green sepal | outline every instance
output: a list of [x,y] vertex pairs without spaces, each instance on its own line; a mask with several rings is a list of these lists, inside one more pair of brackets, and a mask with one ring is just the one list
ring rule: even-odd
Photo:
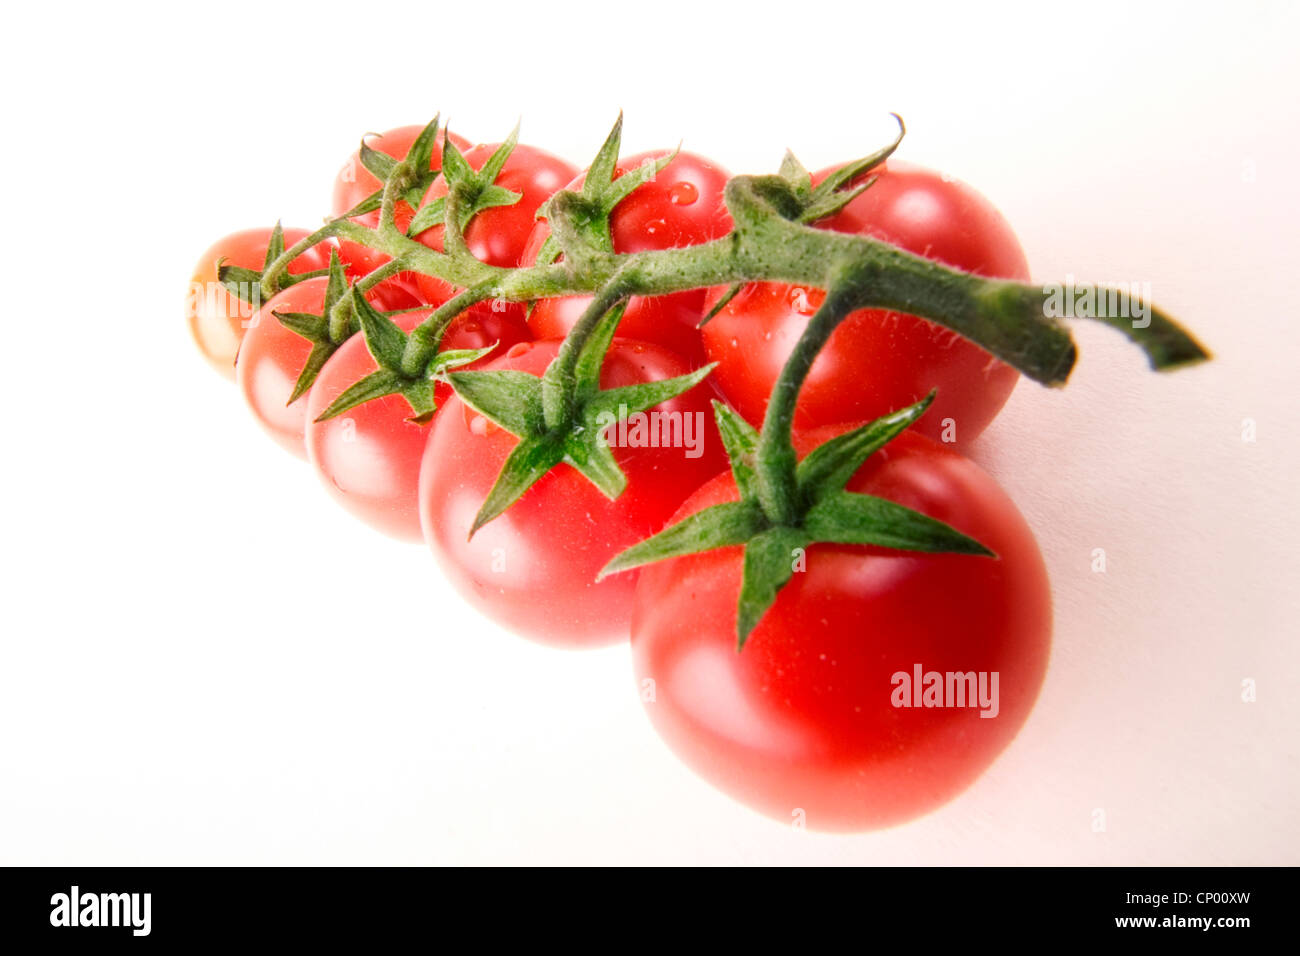
[[742,498],[757,498],[758,490],[755,463],[759,437],[759,432],[737,412],[725,403],[714,399],[713,404],[717,426],[731,466],[731,470]]
[[[518,125],[488,159],[479,171],[474,170],[450,138],[444,138],[443,148],[442,171],[449,193],[454,189],[461,190],[465,198],[459,211],[457,226],[463,232],[474,215],[486,209],[517,204],[523,195],[495,184],[496,180],[517,143]],[[439,197],[417,211],[407,229],[408,236],[415,236],[434,226],[446,224],[446,197]]]
[[692,372],[672,378],[601,390],[588,398],[583,404],[583,416],[589,424],[602,416],[613,415],[618,422],[628,415],[642,412],[682,394],[699,384],[716,367],[717,363],[711,363]]
[[263,267],[263,273],[283,254],[286,249],[281,221],[277,221],[272,230],[264,260]]
[[323,422],[369,401],[402,392],[410,385],[409,381],[389,370],[382,368],[369,374],[348,388],[317,417],[316,421]]
[[294,388],[285,405],[291,405],[304,395],[310,388],[318,376],[322,368],[337,349],[336,345],[327,340],[314,344],[305,363],[295,383]]
[[[217,273],[218,280],[228,292],[243,302],[260,308],[261,302],[261,287],[262,271],[227,265],[223,260],[218,263]],[[251,291],[253,298],[249,298],[244,294]]]
[[417,207],[430,186],[440,176],[440,170],[431,169],[433,155],[437,147],[437,138],[441,116],[435,115],[432,121],[424,127],[413,142],[406,155],[399,164],[400,174],[404,179],[403,187],[398,195],[413,208]]
[[799,196],[811,194],[813,188],[811,175],[804,165],[800,162],[792,151],[787,150],[783,158],[778,174],[789,182]]
[[357,295],[354,289],[351,295],[354,312],[366,339],[367,348],[380,368],[402,375],[402,359],[406,351],[407,335],[393,320],[377,310],[361,295]]
[[374,150],[363,140],[359,148],[359,156],[363,166],[385,185],[379,190],[368,197],[338,218],[350,218],[382,208],[383,195],[391,182],[395,191],[395,198],[405,202],[413,208],[417,207],[428,189],[441,173],[431,168],[441,117],[436,116],[421,131],[401,159],[396,159],[380,151]]
[[510,370],[470,371],[448,373],[447,379],[459,398],[469,407],[512,434],[522,439],[545,432],[541,398],[541,379],[528,373]]
[[272,311],[272,315],[284,326],[301,337],[313,342],[326,335],[328,321],[324,315],[317,315],[309,313],[299,313]]
[[442,225],[445,218],[445,197],[439,197],[418,210],[407,227],[407,236],[414,237],[434,226]]
[[385,152],[371,148],[363,137],[360,143],[358,151],[358,157],[363,167],[382,183],[386,181],[399,161]]
[[[574,224],[583,241],[594,248],[606,252],[614,252],[609,217],[620,202],[646,182],[651,180],[677,157],[681,146],[660,157],[648,158],[636,168],[617,176],[617,167],[621,146],[623,115],[621,111],[615,123],[586,172],[578,202],[573,206],[579,215]],[[561,255],[561,246],[553,234],[548,236],[539,250],[534,264],[547,265],[555,262]],[[550,200],[538,208],[537,218],[550,218]]]
[[745,283],[738,282],[731,285],[727,290],[710,308],[697,324],[697,328],[702,328],[720,313],[744,288]]
[[292,404],[310,389],[321,369],[338,348],[356,329],[355,311],[348,307],[348,322],[336,330],[332,317],[333,310],[348,294],[348,287],[343,265],[335,250],[331,250],[329,276],[320,316],[303,313],[273,313],[281,324],[312,343],[312,349],[296,380],[287,404]]
[[[823,181],[803,195],[804,207],[798,221],[806,223],[813,223],[835,214],[869,187],[874,179],[852,188],[845,188],[854,180],[880,165],[896,151],[906,133],[904,124],[899,114],[892,114],[899,125],[898,133],[893,142],[871,154],[840,167],[828,175]],[[787,168],[783,162],[781,175],[786,178]],[[794,159],[788,153],[787,159]],[[796,185],[796,193],[800,191]]]
[[495,342],[490,345],[475,349],[451,349],[437,353],[429,367],[428,374],[430,378],[439,377],[445,378],[447,372],[451,369],[461,367],[480,360],[495,351],[500,342]]
[[798,528],[772,527],[760,532],[749,539],[744,549],[742,582],[737,611],[737,650],[742,649],[751,633],[774,602],[778,593],[793,575],[798,553],[812,542],[806,531]]
[[382,197],[383,193],[382,189],[376,191],[353,207],[334,219],[350,219],[379,210],[382,206]]
[[437,408],[434,396],[434,383],[430,380],[423,380],[407,384],[400,392],[412,410],[408,420],[417,424],[425,424],[431,419]]
[[523,495],[531,486],[564,458],[563,443],[552,435],[523,437],[509,455],[478,513],[469,532],[469,537],[473,536],[481,527],[501,514]]
[[769,526],[756,500],[749,499],[715,505],[698,512],[621,552],[600,571],[597,580],[616,573],[674,557],[742,544]]
[[943,522],[891,501],[870,495],[840,491],[830,493],[819,499],[804,516],[802,526],[810,540],[842,544],[869,545],[905,551],[932,553],[950,553],[994,557],[995,553],[979,542]]
[[[574,367],[574,397],[577,402],[583,402],[600,392],[600,377],[605,358],[626,308],[626,302],[620,302],[602,316],[581,348]],[[552,384],[559,379],[559,362],[553,362],[543,377],[544,383]]]
[[914,404],[881,417],[865,425],[831,439],[811,451],[797,466],[796,477],[804,501],[811,503],[826,495],[841,491],[867,458],[909,427],[928,409],[937,393],[932,391],[927,397]]
[[589,441],[586,428],[569,434],[564,441],[564,461],[576,469],[610,500],[618,498],[626,488],[627,478],[617,463],[612,450],[604,441]]

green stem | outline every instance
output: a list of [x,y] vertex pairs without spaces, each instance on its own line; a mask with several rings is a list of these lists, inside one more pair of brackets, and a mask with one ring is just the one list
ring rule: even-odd
[[[954,270],[875,239],[822,230],[786,219],[779,212],[779,189],[787,187],[779,177],[740,177],[727,184],[727,202],[737,226],[729,235],[698,246],[620,255],[585,246],[557,264],[510,269],[492,266],[470,257],[441,254],[394,230],[374,230],[349,221],[336,224],[337,235],[405,260],[410,270],[429,274],[461,288],[484,287],[487,297],[516,301],[601,293],[618,277],[619,293],[612,301],[632,295],[659,295],[688,289],[753,281],[792,282],[825,289],[842,276],[851,307],[891,309],[924,317],[970,340],[1041,384],[1062,384],[1073,366],[1076,351],[1066,328],[1044,314],[1045,293],[1043,287],[981,277]],[[1152,308],[1150,326],[1124,325],[1124,316],[1100,314],[1095,319],[1117,326],[1146,352],[1154,368],[1171,368],[1209,357],[1205,349],[1167,316]],[[568,205],[552,201],[552,214],[562,214]]]
[[623,281],[615,280],[606,285],[592,300],[578,321],[566,336],[554,361],[554,367],[543,380],[541,393],[544,419],[549,428],[555,428],[567,423],[572,413],[577,386],[577,365],[584,347],[590,339],[601,319],[627,296]]
[[492,289],[481,286],[465,290],[439,307],[423,322],[411,331],[401,361],[402,372],[410,376],[421,375],[438,350],[444,333],[458,315],[473,305],[492,297]]
[[843,319],[853,311],[852,286],[833,281],[825,299],[798,340],[773,387],[755,454],[755,473],[759,501],[765,513],[774,524],[796,527],[803,511],[796,479],[796,456],[792,441],[793,423],[798,394],[822,348]]
[[332,220],[320,228],[289,247],[271,263],[262,276],[261,291],[263,297],[268,299],[279,290],[279,280],[283,277],[291,263],[304,252],[324,240],[336,236],[339,224],[342,220]]

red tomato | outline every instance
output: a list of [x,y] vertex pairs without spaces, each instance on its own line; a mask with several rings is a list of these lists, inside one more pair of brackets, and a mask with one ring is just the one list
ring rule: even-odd
[[[328,284],[328,277],[318,277],[301,282],[282,291],[271,299],[253,316],[235,365],[237,382],[246,402],[260,423],[277,442],[299,457],[307,458],[304,437],[308,399],[304,396],[288,404],[299,375],[311,352],[311,343],[284,326],[272,312],[321,314]],[[378,308],[385,308],[399,293],[381,287],[368,294],[368,300]]]
[[[331,207],[333,216],[340,216],[380,188],[382,184],[362,163],[358,151],[353,153],[336,176]],[[404,159],[424,127],[415,125],[401,127],[367,138],[367,145],[398,160]],[[390,257],[353,242],[342,239],[339,243],[340,258],[348,264],[350,273],[359,277],[371,272],[388,261]],[[405,201],[399,201],[395,208],[394,221],[404,232],[415,212]],[[409,288],[414,298],[414,274],[404,273],[380,283],[384,286],[396,285]],[[441,155],[444,133],[440,131],[430,165],[433,170],[441,169]],[[362,225],[373,227],[379,223],[379,214],[377,210],[352,220]],[[470,143],[453,133],[450,140],[459,148],[466,149]]]
[[[616,206],[610,218],[611,236],[615,253],[633,253],[697,245],[725,235],[733,225],[723,199],[728,172],[705,158],[683,151],[650,182],[642,184]],[[695,367],[704,363],[698,323],[705,313],[706,289],[695,289],[656,297],[631,299],[619,326],[620,335],[665,346],[687,357]],[[563,338],[576,323],[589,303],[591,297],[582,296],[540,300],[527,319],[532,330],[538,338]],[[535,226],[520,263],[531,266],[551,230],[543,220]],[[616,166],[619,175],[639,167],[646,159],[663,157],[668,151],[659,150],[625,158]],[[585,173],[565,188],[578,193],[585,181]]]
[[[726,463],[704,388],[697,387],[652,409],[641,425],[690,425],[683,447],[630,447],[638,440],[632,431],[608,439],[629,483],[621,496],[612,502],[576,470],[562,463],[545,475],[508,510],[466,540],[474,518],[517,439],[454,399],[439,413],[426,448],[420,478],[420,511],[425,537],[457,588],[492,619],[542,643],[572,647],[592,646],[626,639],[636,572],[614,575],[597,584],[595,575],[616,554],[659,529],[682,500]],[[683,358],[652,344],[615,339],[602,370],[602,387],[611,388],[681,375],[689,370]],[[518,344],[487,368],[520,370],[540,375],[558,352],[558,341]]]
[[[880,310],[863,310],[846,317],[818,357],[800,393],[795,427],[805,428],[855,419],[872,419],[915,402],[937,386],[939,393],[931,409],[914,428],[923,434],[964,445],[985,430],[1010,395],[1019,374],[977,346],[938,325],[913,316]],[[843,232],[872,236],[958,269],[991,277],[1025,280],[1029,275],[1025,257],[1012,230],[997,210],[970,187],[916,166],[891,160],[875,172],[879,180],[821,226]],[[714,374],[716,384],[739,412],[756,425],[762,420],[772,387],[808,320],[824,298],[820,290],[764,282],[746,287],[702,330],[707,358],[720,363]]]
[[[309,459],[328,491],[348,510],[375,528],[398,539],[417,542],[423,540],[419,514],[418,481],[424,448],[430,427],[410,422],[411,408],[401,396],[394,395],[371,401],[321,423],[315,420],[348,387],[378,368],[362,336],[355,336],[340,347],[322,369],[307,398],[305,438]],[[493,312],[488,302],[462,313],[444,335],[441,349],[480,349],[498,342],[498,351],[468,368],[478,367],[528,337],[526,327],[517,316]],[[395,315],[395,323],[407,332],[426,319],[434,309]],[[439,411],[452,397],[450,386],[440,383],[434,390]]]
[[[770,817],[820,830],[864,830],[896,824],[937,808],[967,787],[1004,749],[1025,721],[1044,678],[1050,648],[1051,604],[1048,577],[1033,535],[1014,505],[993,479],[966,458],[922,436],[905,433],[867,461],[850,482],[847,490],[875,494],[943,520],[993,549],[999,558],[909,553],[862,546],[815,544],[806,550],[804,571],[795,573],[740,652],[736,648],[736,606],[741,581],[742,549],[737,546],[643,567],[636,593],[632,642],[635,670],[653,724],[676,754],[710,783]],[[993,702],[992,674],[997,673],[997,716],[981,717],[981,707],[895,707],[918,665],[924,673],[977,673],[986,673],[987,701]],[[738,496],[729,472],[707,483],[683,505],[675,519]],[[796,440],[801,452],[847,429],[844,425],[821,429]]]
[[[575,176],[577,169],[571,164],[540,149],[517,143],[496,180],[497,185],[521,194],[521,199],[513,205],[489,208],[475,215],[464,231],[467,245],[475,257],[492,265],[510,267],[517,266],[535,222],[535,214],[540,205]],[[434,277],[421,274],[415,278],[420,290],[431,302],[440,296],[444,300],[450,298],[453,290],[445,283]],[[500,144],[476,145],[465,152],[465,158],[472,168],[479,171]],[[441,252],[443,227],[439,225],[424,231],[417,238],[427,246]],[[445,180],[438,179],[425,195],[420,208],[448,194]],[[523,315],[523,306],[511,303],[509,309]]]
[[[187,318],[192,335],[204,356],[226,376],[233,379],[235,359],[245,334],[256,311],[256,307],[230,294],[217,278],[218,265],[223,259],[228,265],[261,271],[273,229],[259,228],[240,231],[220,239],[200,257],[191,279],[187,305]],[[289,273],[298,274],[329,268],[329,246],[326,242],[310,248],[290,263]],[[282,231],[286,249],[310,234],[306,230],[288,228]]]

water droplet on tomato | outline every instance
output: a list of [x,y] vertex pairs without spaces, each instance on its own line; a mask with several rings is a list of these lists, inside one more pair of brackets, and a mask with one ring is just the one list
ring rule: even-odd
[[516,358],[525,354],[531,349],[532,343],[528,342],[520,342],[512,346],[506,353],[506,357],[511,358]]
[[670,189],[669,194],[670,202],[679,205],[688,205],[693,203],[699,198],[699,192],[697,187],[693,183],[684,181],[676,184]]
[[666,228],[665,220],[659,219],[648,221],[645,228],[648,235],[654,235],[658,232]]
[[489,422],[483,415],[476,415],[470,420],[469,429],[472,434],[481,437],[485,437],[488,433]]
[[468,332],[479,332],[482,326],[476,321],[471,320],[464,323],[462,327],[463,331]]

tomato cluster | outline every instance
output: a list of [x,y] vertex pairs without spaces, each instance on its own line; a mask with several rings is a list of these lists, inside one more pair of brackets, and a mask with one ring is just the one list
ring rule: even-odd
[[[189,319],[201,352],[235,379],[252,414],[278,443],[306,460],[341,506],[386,535],[428,546],[457,588],[487,616],[532,639],[557,646],[588,647],[629,639],[648,712],[668,744],[702,776],[765,814],[823,829],[865,829],[903,821],[946,802],[980,774],[1024,723],[1045,674],[1051,627],[1049,588],[1042,559],[1026,523],[992,479],[954,449],[976,438],[1007,400],[1019,374],[977,346],[922,317],[863,309],[844,320],[819,354],[798,396],[793,443],[801,457],[833,436],[939,392],[927,417],[861,464],[847,485],[938,520],[988,546],[996,559],[853,544],[813,543],[741,651],[736,648],[737,606],[745,560],[740,546],[695,553],[597,578],[615,555],[686,517],[739,496],[711,403],[720,400],[759,427],[783,367],[823,297],[822,290],[770,281],[630,298],[599,369],[600,389],[623,389],[683,376],[712,362],[712,374],[689,390],[602,427],[626,486],[612,499],[588,479],[578,462],[548,463],[504,512],[469,536],[479,510],[522,440],[437,379],[434,412],[417,416],[403,394],[390,393],[330,415],[356,383],[381,371],[380,352],[354,325],[325,348],[290,327],[316,315],[326,329],[337,281],[355,283],[387,266],[384,279],[365,285],[364,302],[408,334],[464,290],[356,241],[326,237],[294,259],[279,291],[253,308],[216,281],[220,264],[256,270],[266,261],[271,230],[249,230],[217,242],[200,260],[193,283],[215,293],[195,298]],[[890,159],[871,169],[872,183],[815,226],[878,239],[968,273],[1027,279],[1026,259],[1007,223],[981,195],[948,177]],[[733,229],[722,166],[695,154],[659,150],[619,160],[613,178],[658,162],[661,168],[616,203],[607,220],[613,253],[688,248],[723,238]],[[461,233],[474,258],[505,269],[556,262],[547,202],[558,190],[582,194],[588,173],[541,149],[514,141],[494,182],[516,198],[474,210]],[[450,322],[436,347],[468,356],[463,368],[543,376],[589,307],[590,295],[475,303]],[[403,127],[373,138],[343,166],[334,185],[331,213],[374,228],[381,214],[372,199],[385,184],[364,162],[366,151],[404,160],[423,128]],[[899,707],[893,678],[920,666],[927,672],[997,674],[1000,697],[995,717],[970,707]],[[428,171],[439,171],[444,142],[475,172],[505,152],[441,132]],[[437,176],[420,199],[407,195],[392,208],[393,223],[405,234],[422,211],[449,196],[446,176]],[[436,223],[409,236],[435,252],[444,249],[444,226]],[[316,354],[326,355],[304,392],[302,376]],[[285,247],[308,234],[285,229]]]

